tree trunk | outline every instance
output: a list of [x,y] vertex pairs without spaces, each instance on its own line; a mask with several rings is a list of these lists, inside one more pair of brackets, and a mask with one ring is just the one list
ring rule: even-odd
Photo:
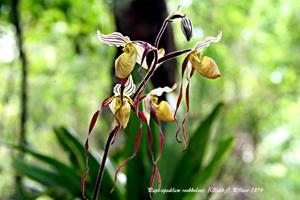
[[[20,88],[21,86],[20,107],[20,123],[19,136],[18,134],[19,140],[19,144],[22,145],[26,144],[26,132],[27,110],[27,77],[28,65],[26,56],[23,45],[22,30],[20,23],[20,14],[18,9],[20,2],[19,0],[12,0],[11,2],[12,16],[12,23],[14,24],[16,31],[16,39],[20,58],[21,64],[21,83]],[[21,193],[22,181],[21,176],[17,175],[16,178],[16,184],[17,188]],[[18,155],[20,159],[23,159],[24,155],[21,153]]]
[[[154,44],[156,36],[164,20],[168,16],[166,4],[164,0],[119,0],[114,2],[114,12],[117,30],[119,32],[130,37],[132,41],[133,40],[142,40]],[[175,59],[173,59],[166,63],[161,66],[154,75],[151,79],[154,87],[168,86],[172,86],[176,81],[177,63]],[[172,28],[168,26],[162,38],[159,46],[164,48],[166,52],[169,52],[175,50],[174,38]],[[118,51],[118,55],[123,51],[119,48]]]

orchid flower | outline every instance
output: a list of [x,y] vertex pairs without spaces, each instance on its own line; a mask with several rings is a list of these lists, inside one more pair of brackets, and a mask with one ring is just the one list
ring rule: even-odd
[[207,56],[204,56],[202,52],[206,46],[207,48],[211,43],[215,43],[219,42],[222,36],[222,32],[220,31],[217,36],[218,37],[207,37],[204,41],[197,44],[194,50],[193,50],[188,54],[189,58],[188,69],[189,73],[191,70],[191,68],[194,68],[203,76],[210,79],[214,79],[219,77],[222,75],[221,74],[217,65],[213,59]]
[[146,51],[152,47],[149,43],[144,42],[140,41],[131,41],[129,37],[127,36],[123,36],[120,32],[116,32],[106,35],[102,34],[99,29],[97,32],[98,39],[102,42],[110,46],[123,47],[123,53],[116,59],[115,64],[115,72],[116,76],[120,79],[124,79],[130,75],[136,63],[140,64],[143,68],[148,69],[148,66],[146,62],[142,62],[144,51]]
[[194,49],[190,50],[184,60],[182,64],[182,77],[179,94],[177,101],[175,113],[175,120],[178,126],[176,134],[176,138],[178,142],[182,142],[179,138],[180,126],[178,120],[176,116],[178,109],[181,103],[183,92],[183,77],[186,70],[186,77],[188,82],[186,88],[186,97],[185,95],[187,109],[185,113],[181,124],[182,132],[184,140],[185,148],[186,150],[188,145],[187,140],[186,132],[184,126],[189,109],[189,94],[190,82],[195,70],[196,70],[203,76],[210,79],[220,78],[221,74],[217,65],[213,59],[209,57],[203,55],[202,51],[212,43],[216,43],[219,42],[222,36],[222,32],[220,30],[216,37],[209,36],[203,40],[205,41],[200,42],[196,45]]
[[[101,185],[104,168],[110,147],[113,143],[118,132],[122,129],[126,128],[130,118],[131,110],[135,113],[140,120],[139,130],[136,136],[135,144],[133,152],[131,156],[122,162],[115,172],[115,185],[116,183],[118,174],[128,161],[134,158],[138,151],[140,145],[143,127],[147,125],[148,146],[153,166],[153,171],[150,179],[149,188],[153,186],[156,179],[159,188],[161,184],[161,179],[158,167],[158,162],[162,154],[164,143],[164,134],[161,126],[161,122],[169,122],[176,121],[178,128],[176,135],[177,142],[182,142],[179,138],[179,133],[181,128],[184,141],[184,149],[188,148],[186,132],[184,126],[189,110],[189,90],[191,79],[196,70],[203,76],[210,79],[218,78],[221,74],[217,65],[213,59],[203,54],[203,50],[212,43],[216,43],[220,41],[222,34],[220,31],[217,37],[207,37],[204,41],[197,43],[193,49],[188,49],[170,52],[166,53],[163,48],[158,49],[159,43],[163,33],[164,33],[168,24],[178,19],[181,19],[181,29],[188,42],[191,38],[193,29],[191,20],[178,9],[170,14],[164,21],[156,37],[154,45],[139,40],[133,41],[127,36],[125,36],[118,32],[105,35],[98,30],[97,33],[98,38],[101,42],[110,46],[121,47],[123,51],[119,57],[115,60],[115,76],[120,79],[120,83],[115,85],[113,89],[114,95],[104,100],[100,108],[94,114],[89,125],[88,136],[85,143],[86,166],[86,170],[82,178],[81,186],[83,199],[87,199],[84,194],[85,184],[89,169],[88,162],[89,137],[101,112],[105,109],[109,107],[114,117],[112,129],[108,137],[97,178],[93,195],[93,199],[97,199]],[[172,92],[176,87],[176,83],[172,88],[168,87],[162,87],[156,88],[147,94],[143,93],[147,87],[149,81],[158,68],[165,62],[183,54],[187,54],[182,64],[182,74],[180,88],[175,111],[174,112],[168,102],[164,100],[159,101],[159,97],[164,93]],[[180,126],[176,115],[182,100],[183,90],[184,73],[186,73],[187,84],[186,88],[185,99],[187,108]],[[153,143],[153,137],[152,128],[149,123],[152,118],[159,130],[159,146],[156,158],[152,147]],[[133,82],[131,74],[137,62],[141,67],[138,71],[141,79],[137,88]],[[147,57],[150,52],[154,54],[150,65],[147,64]],[[142,68],[146,69],[146,74],[139,73]],[[142,102],[142,111],[138,110]]]
[[[87,199],[84,194],[85,185],[86,179],[88,175],[89,170],[88,163],[89,137],[92,132],[96,122],[100,114],[105,108],[109,107],[113,114],[114,118],[113,127],[110,136],[111,140],[109,144],[113,142],[120,129],[126,128],[129,120],[130,116],[131,107],[134,107],[134,102],[130,96],[134,93],[136,88],[133,82],[131,74],[126,81],[124,85],[122,81],[122,84],[116,84],[113,90],[114,96],[108,98],[103,101],[100,109],[95,112],[90,122],[88,136],[85,143],[85,147],[86,165],[87,167],[82,179],[81,183],[82,195],[84,199]],[[102,160],[105,162],[105,159]],[[102,174],[100,178],[102,178]]]
[[130,75],[126,83],[125,82],[125,87],[123,92],[123,94],[121,90],[122,88],[121,84],[117,84],[114,88],[113,90],[114,96],[112,100],[109,104],[109,106],[111,110],[115,116],[116,119],[115,124],[116,122],[120,124],[121,128],[126,128],[129,120],[130,116],[131,107],[134,107],[134,102],[131,98],[130,96],[135,92],[135,86],[132,79],[132,76]]
[[[162,101],[158,103],[158,97],[162,95],[164,92],[168,93],[173,91],[176,87],[176,83],[172,88],[166,87],[161,88],[161,87],[154,89],[144,97],[142,101],[143,111],[141,112],[138,111],[138,115],[142,122],[146,123],[147,127],[148,141],[148,148],[151,155],[152,161],[154,167],[150,181],[149,187],[152,188],[154,184],[155,178],[157,178],[158,187],[162,186],[161,185],[161,179],[159,170],[157,164],[160,158],[163,149],[164,141],[164,134],[159,121],[169,122],[174,120],[174,113],[171,108],[167,101]],[[159,142],[159,148],[158,153],[156,159],[154,155],[152,147],[153,139],[152,131],[150,125],[150,117],[152,117],[157,125],[159,129],[160,133]]]
[[174,116],[174,112],[172,111],[171,107],[168,102],[163,100],[159,104],[158,101],[158,97],[162,95],[164,92],[168,93],[173,91],[176,87],[176,83],[172,88],[166,86],[166,87],[161,88],[161,87],[154,89],[148,94],[146,96],[143,100],[142,102],[144,115],[145,115],[148,125],[150,121],[151,110],[153,112],[154,112],[159,120],[167,122],[173,121],[175,120]]

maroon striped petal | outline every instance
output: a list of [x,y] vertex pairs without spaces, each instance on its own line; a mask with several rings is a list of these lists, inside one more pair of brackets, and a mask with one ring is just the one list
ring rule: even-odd
[[153,172],[151,177],[149,186],[152,187],[153,187],[154,182],[156,177],[157,177],[157,179],[159,187],[160,187],[161,183],[161,179],[157,164],[161,156],[162,150],[163,150],[164,140],[164,135],[160,125],[160,123],[154,111],[155,110],[151,110],[151,114],[159,128],[160,132],[160,142],[158,154],[156,160],[153,151],[152,144],[153,146],[153,138],[152,131],[150,126],[147,122],[147,120],[144,114],[145,113],[139,112],[138,114],[139,118],[143,121],[142,122],[146,123],[147,127],[148,141],[148,148],[151,156],[152,162],[154,166]]
[[153,111],[152,109],[151,114],[154,119],[154,120],[158,127],[160,132],[160,142],[159,149],[156,161],[156,163],[158,162],[161,156],[162,150],[163,150],[164,140],[164,134],[162,130],[161,125],[156,114],[154,110]]
[[158,188],[161,188],[161,176],[159,171],[157,167],[157,176]]
[[174,114],[174,118],[178,127],[177,131],[176,132],[176,138],[179,143],[181,143],[181,141],[179,137],[180,128],[180,124],[179,123],[176,114],[177,116],[177,112],[178,110],[182,99],[183,91],[183,79],[184,73],[187,67],[189,60],[190,53],[189,53],[184,60],[182,64],[182,74],[180,87],[179,94],[176,105],[176,108]]
[[138,115],[138,116],[141,120],[142,122],[146,123],[147,127],[148,144],[148,148],[151,156],[152,162],[155,166],[155,163],[156,165],[155,160],[152,147],[153,141],[152,131],[150,126],[144,113],[143,112],[139,112]]
[[84,193],[85,187],[86,179],[88,175],[89,171],[88,157],[89,145],[89,137],[91,134],[99,116],[102,111],[107,107],[108,107],[109,103],[111,102],[112,98],[106,98],[102,103],[102,104],[101,108],[94,113],[90,122],[89,126],[88,135],[85,142],[85,159],[86,169],[82,177],[81,181],[81,185],[82,197],[86,200],[87,198],[85,195],[85,191]]
[[164,135],[159,121],[154,111],[155,110],[151,110],[151,114],[154,119],[155,122],[158,126],[160,131],[160,142],[158,154],[156,160],[154,160],[154,157],[152,149],[152,134],[150,126],[147,123],[148,129],[148,144],[150,152],[152,157],[152,161],[154,165],[154,168],[151,177],[149,187],[152,188],[154,184],[155,179],[157,176],[157,181],[159,189],[161,186],[161,178],[157,163],[158,163],[159,159],[160,159],[163,148],[164,142]]
[[114,32],[110,34],[106,34],[108,35],[103,34],[98,30],[97,29],[97,34],[98,38],[100,41],[101,42],[111,46],[117,46],[115,47],[125,46],[126,43],[130,42],[130,41],[129,37],[125,36],[118,32]]
[[143,121],[141,122],[147,123],[147,120],[143,112],[138,112],[138,117]]
[[185,97],[187,110],[186,111],[184,114],[184,117],[181,125],[182,127],[182,132],[183,134],[185,147],[184,150],[186,150],[188,146],[188,143],[186,133],[184,126],[190,107],[189,96],[190,82],[195,70],[196,69],[192,67],[191,71],[189,75],[190,79],[188,81],[186,89],[186,93]]
[[150,188],[153,188],[154,183],[156,175],[157,175],[157,169],[156,165],[153,169],[153,170],[150,180],[150,185],[149,183]]
[[156,176],[157,178],[158,188],[162,187],[161,186],[161,178],[160,173],[158,169],[158,167],[159,166],[155,165],[151,176],[149,187],[152,188],[153,188],[154,183]]
[[85,195],[85,187],[86,179],[88,175],[89,171],[89,167],[86,167],[86,169],[82,177],[81,182],[81,190],[82,196],[84,200],[88,200],[88,199]]
[[100,110],[96,111],[92,117],[91,122],[90,120],[88,135],[90,135],[94,127],[99,116]]
[[204,41],[201,42],[196,45],[195,49],[199,51],[203,50],[204,48],[209,46],[211,42],[212,43],[216,43],[220,41],[222,36],[222,31],[219,31],[217,37],[214,37],[210,36],[205,38]]
[[133,153],[130,157],[123,161],[117,169],[115,173],[114,181],[114,185],[112,189],[111,190],[112,193],[114,189],[117,182],[117,176],[121,169],[126,165],[128,161],[135,157],[139,148],[142,134],[142,126],[140,126],[135,142],[135,146],[133,152]]
[[156,162],[154,156],[153,150],[152,148],[153,140],[151,128],[147,122],[147,126],[148,142],[148,148],[151,156],[152,162],[155,166],[156,164]]

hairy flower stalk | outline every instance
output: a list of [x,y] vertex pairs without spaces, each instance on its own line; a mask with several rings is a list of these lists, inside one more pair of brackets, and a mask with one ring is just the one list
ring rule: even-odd
[[[132,41],[129,37],[117,32],[106,35],[97,30],[98,38],[101,42],[110,46],[123,47],[123,53],[115,60],[115,75],[121,82],[115,85],[113,89],[114,95],[104,100],[101,106],[94,114],[89,125],[88,136],[85,143],[86,169],[82,177],[81,186],[83,199],[88,199],[84,192],[86,179],[89,171],[88,159],[89,143],[89,137],[93,130],[99,116],[103,110],[109,108],[113,114],[114,120],[112,125],[112,129],[108,137],[94,189],[93,200],[98,199],[101,183],[106,161],[110,147],[113,143],[119,131],[125,128],[128,124],[131,112],[134,112],[140,120],[140,127],[136,136],[135,145],[132,155],[122,163],[117,169],[115,175],[115,185],[116,183],[118,174],[128,161],[134,158],[138,151],[140,144],[142,134],[143,126],[147,127],[148,148],[150,153],[153,166],[152,176],[150,177],[149,187],[153,187],[156,179],[159,188],[161,184],[161,176],[157,165],[162,153],[164,142],[164,134],[161,126],[161,122],[170,122],[174,121],[178,124],[178,129],[175,135],[178,142],[182,142],[179,135],[181,129],[184,142],[184,149],[188,149],[188,141],[186,132],[184,127],[189,109],[189,90],[192,77],[196,71],[205,78],[214,79],[220,77],[220,72],[218,67],[214,60],[203,53],[203,50],[212,43],[216,43],[220,41],[222,35],[220,31],[217,37],[207,37],[204,41],[197,43],[193,49],[180,50],[172,52],[165,53],[164,49],[158,49],[160,40],[169,23],[177,19],[181,20],[181,28],[184,35],[189,42],[192,36],[192,21],[181,12],[180,7],[165,19],[157,35],[154,45],[143,41]],[[168,87],[156,88],[147,94],[143,92],[148,86],[148,82],[156,71],[162,64],[183,54],[187,55],[182,64],[182,71],[178,97],[175,110],[174,111],[167,101],[159,101],[159,97],[164,93],[169,93],[175,91],[176,83],[172,88]],[[153,136],[150,124],[152,118],[159,129],[159,150],[155,158],[152,146],[153,140]],[[183,98],[183,91],[184,73],[186,76],[187,81],[185,93],[186,110],[180,123],[177,117],[178,110]],[[133,80],[131,74],[137,63],[140,67],[139,72],[141,77],[137,88]],[[147,58],[150,53],[154,54],[150,65],[147,64]],[[146,74],[143,76],[140,70],[146,70]],[[140,110],[140,104],[142,104],[142,110]]]

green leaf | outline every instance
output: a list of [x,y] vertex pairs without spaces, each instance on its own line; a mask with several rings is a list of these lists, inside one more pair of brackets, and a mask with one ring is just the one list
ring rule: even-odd
[[[76,133],[72,131],[72,132],[63,127],[58,127],[60,128],[55,128],[55,133],[59,140],[61,144],[65,146],[65,150],[76,159],[77,163],[81,163],[77,167],[81,174],[83,174],[83,170],[85,170],[85,152],[84,145],[78,137]],[[106,166],[103,177],[101,190],[100,191],[100,196],[106,196],[110,199],[123,199],[125,190],[123,184],[117,184],[113,193],[110,193],[114,183],[114,174],[116,169],[109,159],[107,159],[105,167]],[[95,153],[91,150],[89,150],[89,168],[90,166],[89,176],[87,180],[88,183],[86,187],[88,189],[93,189],[88,186],[93,186],[97,176],[98,171],[101,161],[101,156]]]
[[73,165],[75,165],[80,166],[81,170],[84,165],[84,160],[77,160],[81,158],[82,158],[81,152],[75,147],[78,146],[82,143],[81,142],[77,143],[78,142],[74,142],[78,140],[74,135],[76,134],[71,134],[71,131],[63,127],[57,127],[53,129],[58,142],[64,151],[68,154],[69,158],[69,159]]
[[43,167],[41,167],[23,160],[18,159],[14,159],[13,162],[13,166],[18,173],[26,176],[48,187],[58,187],[65,190],[66,192],[69,191],[74,194],[78,193],[79,188],[69,183],[70,180],[67,177],[61,176],[61,174],[53,170],[50,170]]
[[195,179],[194,185],[202,185],[209,180],[210,177],[214,176],[217,170],[218,170],[222,163],[225,158],[227,157],[231,150],[235,140],[234,141],[234,137],[229,137],[219,142],[218,147],[213,157],[209,163],[204,169],[202,172],[198,173],[197,177]]
[[[221,109],[223,107],[223,103],[219,103],[207,117],[198,127],[193,135],[189,140],[189,146],[187,150],[181,160],[176,167],[175,173],[171,182],[170,186],[179,189],[185,189],[191,187],[195,180],[195,176],[199,171],[201,167],[208,143],[212,125]],[[167,198],[173,200],[178,199],[182,199],[185,193],[169,193]]]
[[52,168],[54,170],[62,177],[64,177],[68,180],[68,184],[69,184],[74,188],[76,188],[80,190],[80,185],[79,187],[78,182],[80,179],[80,174],[75,169],[70,167],[59,161],[49,156],[44,155],[38,152],[27,146],[21,145],[23,146],[17,145],[10,145],[10,147],[15,148],[31,155],[35,158],[41,161]]
[[[37,152],[31,148],[26,146],[8,145],[10,146],[31,155],[46,165],[39,166],[20,160],[14,161],[14,167],[20,173],[49,187],[59,186],[60,185],[54,181],[58,177],[57,181],[63,184],[69,183],[65,189],[76,197],[80,197],[81,193],[80,184],[84,168],[73,164],[78,163],[82,163],[84,166],[85,156],[85,152],[84,145],[80,141],[75,133],[68,131],[65,127],[55,128],[56,137],[60,139],[60,144],[64,145],[64,149],[78,161],[74,162],[71,162],[72,166],[69,166],[49,156]],[[119,200],[124,198],[124,187],[122,184],[118,184],[115,188],[114,193],[109,193],[114,183],[114,178],[115,168],[108,158],[106,165],[100,196],[103,199],[115,199]],[[89,154],[89,161],[90,171],[86,186],[87,195],[91,195],[93,190],[101,160],[100,156],[90,151]],[[48,175],[50,179],[47,179]]]
[[[55,129],[54,127],[54,132],[58,141],[60,145],[66,152],[69,156],[70,160],[74,166],[75,166],[79,167],[82,172],[85,166],[85,154],[82,150],[83,146],[83,142],[81,142],[76,133],[67,129],[64,127],[56,127]],[[94,164],[98,162],[92,157],[88,157],[90,158],[90,162]]]

